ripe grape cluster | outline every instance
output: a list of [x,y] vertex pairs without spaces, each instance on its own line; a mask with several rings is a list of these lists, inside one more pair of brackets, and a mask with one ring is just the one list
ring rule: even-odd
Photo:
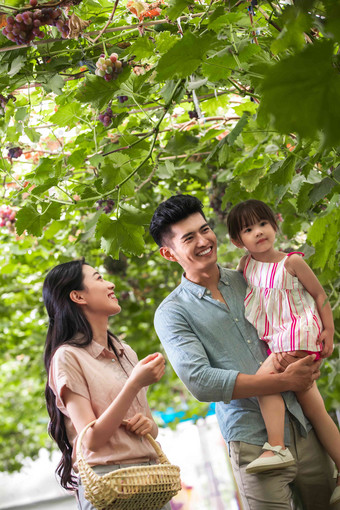
[[111,212],[115,204],[114,200],[109,198],[110,199],[104,200],[101,199],[97,201],[97,205],[98,204],[96,208],[98,210],[103,209],[106,215],[107,214]]
[[189,118],[192,119],[197,119],[198,117],[198,112],[197,114],[196,110],[191,110],[193,111],[188,111]]
[[109,107],[102,113],[100,113],[98,117],[100,122],[106,127],[107,127],[111,124],[113,116],[113,113],[111,108]]
[[128,100],[128,96],[117,96],[118,101],[121,103],[123,103]]
[[16,98],[12,95],[11,94],[6,97],[1,94],[0,95],[0,114],[3,114],[6,108],[6,106],[9,100],[12,99],[14,103],[16,100]]
[[[6,20],[6,24],[1,33],[11,41],[19,45],[29,43],[37,37],[40,39],[44,39],[45,32],[39,29],[47,25],[56,27],[61,34],[62,38],[66,38],[69,32],[68,19],[63,17],[62,11],[60,8],[44,7],[41,9],[37,9],[26,11],[19,13],[15,16],[8,16]],[[30,0],[30,5],[34,8],[37,4],[37,0]]]
[[15,223],[15,219],[16,211],[14,210],[9,206],[2,205],[0,208],[0,227],[1,227],[7,226],[11,231],[14,223]]
[[23,152],[21,148],[19,147],[13,147],[8,150],[8,158],[10,159],[19,158],[22,154]]
[[[212,188],[209,194],[210,203],[210,207],[213,209],[215,214],[221,222],[227,221],[226,220],[228,212],[227,207],[225,208],[222,207],[223,199],[225,192],[225,186],[221,184],[216,184]],[[214,174],[212,177],[212,180],[215,181],[218,176]]]
[[117,78],[118,74],[122,71],[122,61],[118,60],[118,56],[116,53],[112,53],[109,58],[106,58],[104,54],[101,54],[96,64],[96,69],[95,74],[98,76],[103,77],[106,81],[110,81]]

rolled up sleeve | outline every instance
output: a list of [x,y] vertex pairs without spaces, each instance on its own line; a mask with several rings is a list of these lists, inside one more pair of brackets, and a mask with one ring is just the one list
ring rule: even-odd
[[203,402],[220,402],[229,403],[231,399],[236,379],[239,371],[235,370],[227,370],[213,366],[213,361],[209,359],[206,351],[203,345],[197,336],[192,330],[185,317],[177,307],[171,304],[167,304],[156,311],[154,324],[157,334],[176,373],[196,399]]

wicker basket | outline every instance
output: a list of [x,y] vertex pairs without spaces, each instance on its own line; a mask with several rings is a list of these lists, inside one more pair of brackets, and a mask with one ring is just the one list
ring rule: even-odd
[[97,510],[159,510],[174,496],[181,490],[180,471],[179,467],[171,464],[156,441],[149,434],[145,436],[154,448],[159,458],[160,464],[143,466],[133,466],[119,469],[100,476],[94,471],[84,459],[82,449],[82,440],[85,433],[95,422],[95,420],[86,426],[79,435],[76,452],[78,468],[82,484],[85,490],[85,497]]

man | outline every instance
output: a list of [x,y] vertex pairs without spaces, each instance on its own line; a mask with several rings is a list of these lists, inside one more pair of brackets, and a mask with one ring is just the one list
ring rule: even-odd
[[[296,488],[306,510],[326,510],[335,484],[332,478],[332,464],[320,444],[292,392],[307,389],[319,375],[319,364],[314,361],[314,356],[308,356],[288,365],[284,372],[270,375],[255,375],[258,369],[266,359],[266,344],[259,340],[253,326],[245,320],[243,303],[246,287],[243,276],[239,272],[221,268],[217,263],[217,241],[204,216],[201,203],[197,198],[187,195],[176,195],[161,203],[153,215],[149,231],[160,248],[160,253],[165,259],[179,263],[184,271],[181,284],[160,304],[155,315],[155,326],[157,333],[176,372],[192,394],[200,401],[216,402],[216,413],[222,434],[228,446],[234,473],[244,505],[244,510],[291,510],[292,486]],[[244,471],[247,465],[261,454],[262,446],[268,438],[256,396],[282,392],[286,407],[285,432],[285,442],[296,460],[293,466],[260,474],[248,474]]]

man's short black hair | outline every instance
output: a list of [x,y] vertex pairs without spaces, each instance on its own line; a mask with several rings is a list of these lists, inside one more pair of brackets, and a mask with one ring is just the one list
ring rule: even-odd
[[173,225],[195,213],[200,213],[206,220],[203,210],[203,206],[200,200],[193,196],[192,195],[180,195],[175,195],[160,204],[155,211],[151,221],[149,230],[152,237],[159,247],[163,246],[165,238],[170,234],[172,225]]

